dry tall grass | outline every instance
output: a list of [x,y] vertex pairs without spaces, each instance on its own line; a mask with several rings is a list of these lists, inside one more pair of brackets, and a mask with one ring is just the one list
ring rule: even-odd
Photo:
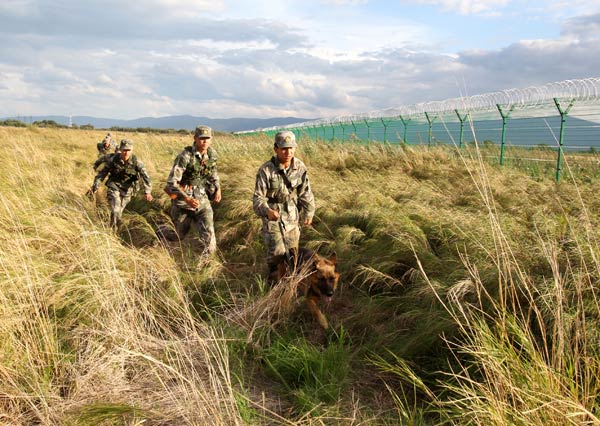
[[[318,206],[314,229],[305,230],[302,243],[321,252],[337,251],[343,278],[331,312],[326,313],[339,335],[348,336],[349,343],[338,343],[341,359],[352,360],[352,372],[327,387],[338,386],[340,400],[303,411],[290,407],[285,395],[306,396],[303,389],[280,390],[277,382],[245,371],[261,370],[260,361],[245,353],[254,350],[274,353],[262,331],[302,334],[312,323],[296,323],[293,285],[282,285],[269,292],[264,288],[260,224],[251,207],[255,171],[272,154],[271,142],[262,138],[216,137],[225,200],[216,210],[219,257],[203,270],[192,268],[193,244],[170,249],[160,244],[152,232],[169,205],[162,189],[175,154],[192,140],[183,136],[131,134],[135,151],[153,179],[156,200],[151,206],[135,200],[125,218],[130,234],[109,231],[106,204],[100,197],[96,205],[83,196],[94,178],[91,166],[102,131],[0,128],[0,269],[0,423],[14,425],[45,424],[325,424],[353,425],[434,424],[597,424],[599,308],[596,286],[600,277],[598,200],[593,178],[555,183],[512,167],[493,167],[475,150],[457,151],[441,147],[425,150],[402,146],[301,142],[299,156],[308,164]],[[308,333],[302,346],[278,336],[283,352],[310,359],[327,345]],[[230,352],[241,345],[243,355]]]
[[[2,128],[0,158],[5,165],[0,172],[2,203],[0,207],[0,266],[2,270],[0,290],[0,421],[4,424],[98,424],[103,420],[137,424],[146,418],[154,424],[242,424],[229,372],[227,348],[221,331],[193,318],[177,267],[168,252],[159,245],[138,249],[126,246],[106,228],[106,217],[99,217],[92,204],[82,196],[92,180],[91,163],[95,156],[93,132],[74,133],[48,130],[19,130]],[[150,173],[155,174],[163,141],[148,140],[145,146],[137,136],[136,152],[146,163]]]
[[487,252],[498,270],[497,286],[493,296],[481,279],[476,266],[465,252],[464,263],[469,273],[469,290],[477,295],[478,302],[465,304],[465,298],[451,291],[438,296],[461,330],[461,339],[449,343],[455,353],[465,354],[444,386],[451,396],[442,405],[451,408],[451,418],[455,421],[481,425],[521,424],[526,425],[565,425],[600,424],[598,397],[600,371],[597,328],[600,315],[597,292],[599,274],[598,211],[592,212],[581,192],[590,190],[574,180],[555,187],[559,223],[555,222],[551,215],[540,214],[531,222],[530,245],[535,254],[547,267],[548,273],[538,276],[532,274],[529,263],[523,261],[507,230],[501,223],[494,192],[495,186],[486,173],[481,173],[475,180],[489,213],[488,225],[493,235],[494,247]]
[[[453,285],[442,285],[433,278],[421,260],[417,258],[418,270],[439,304],[447,311],[459,332],[445,340],[454,358],[448,361],[450,369],[437,383],[441,390],[440,395],[414,379],[414,372],[399,359],[389,363],[377,361],[381,368],[416,386],[442,413],[439,422],[455,424],[492,425],[567,425],[600,424],[598,399],[600,368],[598,347],[600,310],[596,286],[600,277],[597,203],[590,187],[572,178],[568,183],[537,185],[525,179],[512,177],[511,185],[497,183],[513,174],[509,169],[500,177],[485,164],[480,153],[474,150],[470,159],[459,153],[473,184],[468,190],[476,189],[485,220],[480,226],[469,226],[467,218],[456,215],[459,220],[451,225],[460,235],[467,236],[458,247],[466,274]],[[384,285],[402,285],[401,281],[380,272],[363,268],[363,275],[372,282],[380,281]],[[551,202],[533,202],[545,195]],[[535,204],[541,205],[542,210],[535,210]]]

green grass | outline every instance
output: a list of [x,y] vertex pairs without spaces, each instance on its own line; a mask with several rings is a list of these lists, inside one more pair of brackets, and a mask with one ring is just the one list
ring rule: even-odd
[[265,364],[267,374],[271,376],[283,386],[301,412],[312,411],[318,408],[320,404],[330,405],[338,402],[344,392],[350,370],[351,354],[343,333],[333,342],[328,343],[325,347],[318,347],[310,343],[302,336],[292,338],[285,336],[278,337],[272,340],[269,346],[264,348],[260,361]]

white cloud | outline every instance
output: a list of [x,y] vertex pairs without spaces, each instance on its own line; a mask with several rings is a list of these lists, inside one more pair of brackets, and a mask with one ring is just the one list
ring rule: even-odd
[[0,92],[2,99],[9,99],[13,102],[16,101],[33,100],[36,96],[36,92],[35,87],[25,82],[23,74],[15,70],[10,70],[2,71],[0,68]]
[[324,4],[332,5],[337,6],[352,6],[357,5],[366,4],[370,1],[368,0],[322,0]]
[[31,9],[35,7],[35,0],[3,0],[0,4],[0,14],[9,14],[15,16],[24,16],[30,13]]
[[[459,96],[458,80],[472,94],[545,83],[564,79],[590,77],[600,70],[600,16],[591,14],[571,18],[565,22],[561,36],[509,42],[494,51],[488,48],[444,54],[436,45],[444,42],[444,32],[405,17],[362,14],[362,6],[336,8],[336,17],[323,20],[317,15],[290,9],[290,3],[299,8],[300,2],[279,1],[270,8],[268,1],[244,2],[246,9],[256,4],[260,19],[249,13],[246,19],[228,15],[232,1],[152,0],[123,4],[115,14],[116,0],[103,0],[86,7],[76,0],[56,0],[69,14],[42,7],[47,3],[31,0],[31,9],[42,8],[48,19],[39,19],[35,13],[19,16],[1,13],[25,0],[8,0],[0,8],[0,115],[76,114],[123,118],[190,113],[215,117],[247,116],[258,117],[291,115],[309,117],[349,114]],[[469,15],[491,14],[496,6],[509,8],[509,1],[410,0],[438,6]],[[306,0],[314,6],[330,0]],[[416,45],[414,40],[427,40],[428,46]],[[97,22],[110,22],[108,30]]]
[[265,50],[276,49],[277,45],[270,40],[259,40],[237,41],[225,41],[203,40],[187,40],[186,43],[190,48],[212,49],[218,52],[223,52],[242,49],[255,50]]
[[563,29],[563,35],[566,37],[573,38],[579,40],[596,40],[600,39],[600,13],[585,15],[567,20]]
[[369,52],[377,52],[381,50],[392,49],[412,44],[416,40],[434,40],[440,36],[435,31],[420,25],[406,22],[399,20],[393,19],[388,21],[383,21],[376,24],[365,22],[352,23],[350,31],[341,31],[337,26],[310,29],[312,45],[302,50],[322,59],[337,62],[349,60],[363,60],[369,56]]
[[170,9],[193,11],[208,11],[223,10],[224,6],[223,1],[213,0],[147,0],[150,4],[154,3],[160,6],[164,6],[165,8]]
[[444,11],[452,12],[456,12],[463,15],[491,15],[498,14],[498,9],[507,5],[511,0],[415,0],[419,3],[424,4],[429,4],[437,6],[441,6]]
[[224,1],[220,0],[147,0],[150,8],[155,5],[175,15],[196,14],[207,12],[223,11],[225,7]]
[[596,13],[600,10],[600,0],[547,0],[544,5],[544,9],[550,9],[555,12],[563,15],[561,16],[573,16]]

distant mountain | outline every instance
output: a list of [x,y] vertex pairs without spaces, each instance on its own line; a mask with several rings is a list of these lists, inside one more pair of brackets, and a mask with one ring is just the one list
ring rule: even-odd
[[[261,119],[259,118],[236,118],[218,119],[203,117],[197,117],[189,115],[181,115],[177,116],[168,116],[155,118],[151,117],[144,117],[130,120],[126,120],[107,118],[101,118],[86,116],[72,116],[72,124],[81,125],[90,124],[97,128],[123,127],[132,128],[144,128],[146,127],[160,129],[182,129],[193,130],[196,126],[201,124],[209,126],[215,130],[225,132],[231,132],[286,125],[311,120],[306,118],[288,117],[281,117]],[[69,116],[63,116],[47,115],[49,116],[27,116],[5,117],[1,119],[16,119],[29,124],[35,121],[48,120],[52,120],[60,124],[69,125]]]

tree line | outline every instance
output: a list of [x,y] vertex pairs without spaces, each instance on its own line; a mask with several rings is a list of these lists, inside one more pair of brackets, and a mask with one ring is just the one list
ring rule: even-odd
[[[7,119],[5,120],[0,120],[0,126],[21,127],[26,127],[30,126],[44,128],[76,129],[89,130],[93,130],[96,128],[91,124],[79,125],[75,124],[68,126],[57,122],[53,120],[43,120],[35,121],[30,125],[15,119]],[[171,134],[175,133],[188,135],[192,131],[185,129],[160,129],[148,127],[142,127],[132,128],[117,126],[113,126],[105,130],[124,132],[153,133],[166,134]]]

